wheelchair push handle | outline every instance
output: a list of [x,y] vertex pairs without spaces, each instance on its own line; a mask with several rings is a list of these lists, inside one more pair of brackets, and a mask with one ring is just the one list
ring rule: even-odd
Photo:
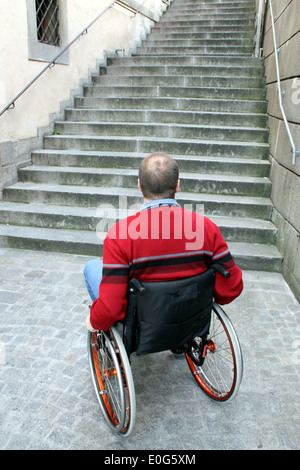
[[132,278],[130,281],[131,289],[133,289],[132,292],[134,291],[134,288],[139,292],[142,294],[145,292],[145,288],[137,278]]
[[[136,278],[132,278],[130,281],[129,286],[129,291],[130,293],[134,293],[138,292],[142,295],[144,295],[146,290],[143,284]],[[211,268],[214,273],[218,272],[226,279],[230,278],[230,273],[220,264],[214,264]]]
[[230,273],[220,264],[217,264],[213,265],[213,268],[214,272],[218,272],[226,279],[228,279],[230,277]]

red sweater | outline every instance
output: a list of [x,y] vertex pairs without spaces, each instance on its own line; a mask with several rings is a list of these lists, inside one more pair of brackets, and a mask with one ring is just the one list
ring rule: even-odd
[[90,321],[92,326],[96,329],[105,331],[118,321],[124,318],[127,306],[127,289],[129,280],[134,277],[144,281],[157,281],[172,280],[189,277],[199,274],[215,263],[222,264],[230,273],[230,277],[226,279],[216,272],[215,293],[215,301],[220,304],[225,304],[234,300],[243,290],[242,273],[235,263],[218,227],[211,221],[202,215],[187,211],[179,207],[161,207],[142,211],[119,222],[109,230],[104,241],[103,252],[103,275],[99,291],[99,298],[94,301],[91,307]]

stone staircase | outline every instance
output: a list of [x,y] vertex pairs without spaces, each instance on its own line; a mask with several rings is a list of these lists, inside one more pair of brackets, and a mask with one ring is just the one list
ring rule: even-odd
[[204,213],[218,224],[239,266],[244,269],[281,271],[281,256],[275,247],[277,230],[270,221],[272,209],[270,195],[268,134],[263,70],[260,60],[252,57],[254,29],[254,0],[225,1],[175,0],[135,54],[129,57],[109,59],[106,67],[101,67],[98,75],[93,77],[93,85],[85,88],[84,95],[75,99],[75,109],[66,109],[64,121],[55,123],[55,134],[44,138],[44,148],[32,153],[32,166],[20,169],[18,183],[4,189],[3,200],[0,206],[0,246],[68,252],[100,256],[106,226],[127,215],[125,208],[139,207],[142,201],[141,195],[137,188],[137,170],[142,157],[161,149],[176,158],[180,168],[181,190],[176,197],[179,203],[196,209],[204,203]]

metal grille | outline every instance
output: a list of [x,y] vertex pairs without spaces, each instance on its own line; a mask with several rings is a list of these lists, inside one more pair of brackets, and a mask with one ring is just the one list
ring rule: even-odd
[[37,37],[38,41],[44,43],[54,45],[59,45],[59,28],[58,9],[57,0],[36,0],[36,9],[37,31]]

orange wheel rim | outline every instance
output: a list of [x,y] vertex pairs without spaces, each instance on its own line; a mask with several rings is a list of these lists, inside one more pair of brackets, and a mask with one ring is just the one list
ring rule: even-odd
[[[112,409],[107,395],[102,377],[101,371],[99,365],[98,350],[96,341],[97,339],[97,333],[95,332],[92,337],[92,341],[94,345],[92,348],[93,354],[94,363],[97,380],[101,392],[102,392],[101,396],[103,400],[106,409],[113,423],[117,426],[119,422],[114,413]],[[106,380],[112,375],[116,375],[116,370],[110,371],[104,370],[104,376]]]

